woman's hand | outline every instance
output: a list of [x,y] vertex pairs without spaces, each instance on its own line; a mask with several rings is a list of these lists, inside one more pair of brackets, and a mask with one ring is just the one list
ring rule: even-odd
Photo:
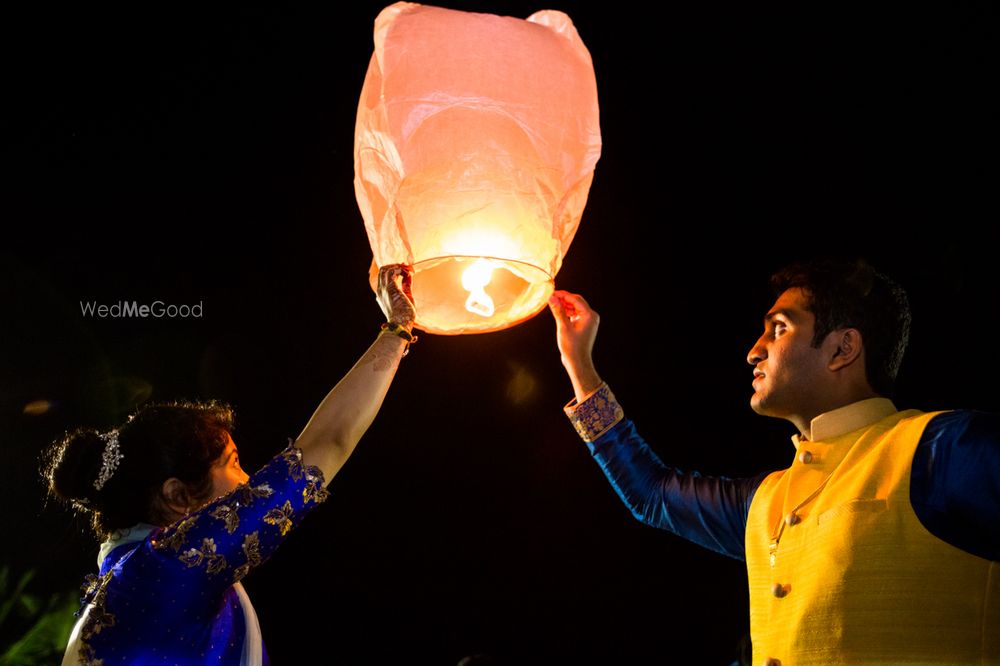
[[412,267],[404,264],[391,264],[379,268],[377,300],[389,323],[398,325],[408,332],[412,331],[415,319],[415,307],[411,291]]
[[601,386],[602,382],[595,369],[592,358],[592,352],[600,319],[599,314],[590,307],[582,296],[557,289],[549,299],[549,306],[556,323],[557,344],[561,355],[561,360],[572,382],[577,401],[582,401],[587,395]]

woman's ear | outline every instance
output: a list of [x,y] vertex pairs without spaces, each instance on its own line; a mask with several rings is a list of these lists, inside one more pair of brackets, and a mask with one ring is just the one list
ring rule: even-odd
[[[179,479],[175,477],[171,477],[163,482],[161,487],[160,498],[163,506],[178,517],[181,517],[187,514],[193,506],[192,500],[185,484]],[[177,518],[173,517],[171,522]]]

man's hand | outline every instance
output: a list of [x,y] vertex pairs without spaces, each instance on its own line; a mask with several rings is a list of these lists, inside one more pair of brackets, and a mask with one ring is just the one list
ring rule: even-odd
[[578,403],[603,383],[597,373],[592,360],[592,352],[600,319],[599,314],[589,306],[582,296],[557,289],[549,299],[550,309],[556,322],[557,343],[561,356],[561,360],[569,375]]
[[411,290],[412,267],[404,264],[391,264],[379,268],[377,300],[389,323],[398,325],[408,332],[412,331],[415,319],[415,308]]

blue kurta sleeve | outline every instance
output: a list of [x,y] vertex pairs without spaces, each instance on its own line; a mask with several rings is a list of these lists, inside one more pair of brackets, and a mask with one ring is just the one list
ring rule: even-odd
[[744,539],[748,512],[754,493],[767,473],[745,479],[701,476],[698,472],[687,473],[664,465],[640,435],[631,421],[626,418],[610,390],[604,385],[577,406],[572,403],[565,410],[611,484],[636,519],[651,526],[666,530],[711,550],[738,559],[745,559]]
[[932,534],[952,545],[974,555],[993,561],[1000,561],[1000,414],[961,410],[936,415],[926,426],[914,455],[911,474],[910,497],[914,511],[921,522]]
[[322,472],[316,467],[303,465],[300,450],[291,444],[252,476],[246,483],[187,517],[150,537],[149,545],[176,568],[201,575],[205,591],[222,590],[241,579],[270,556],[290,531],[295,528],[308,512],[327,497]]

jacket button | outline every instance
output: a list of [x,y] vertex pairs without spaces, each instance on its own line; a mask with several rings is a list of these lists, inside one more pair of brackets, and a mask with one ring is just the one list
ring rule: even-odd
[[779,659],[771,658],[769,658],[764,662],[765,666],[781,666],[781,663]]
[[780,583],[775,583],[772,587],[772,591],[773,595],[777,598],[782,598],[786,596],[789,592],[789,586],[784,585]]
[[787,514],[784,520],[787,526],[792,526],[796,525],[801,522],[801,518],[796,513],[792,512],[792,513]]
[[799,451],[798,458],[799,461],[804,464],[810,464],[813,460],[813,454],[807,450]]

